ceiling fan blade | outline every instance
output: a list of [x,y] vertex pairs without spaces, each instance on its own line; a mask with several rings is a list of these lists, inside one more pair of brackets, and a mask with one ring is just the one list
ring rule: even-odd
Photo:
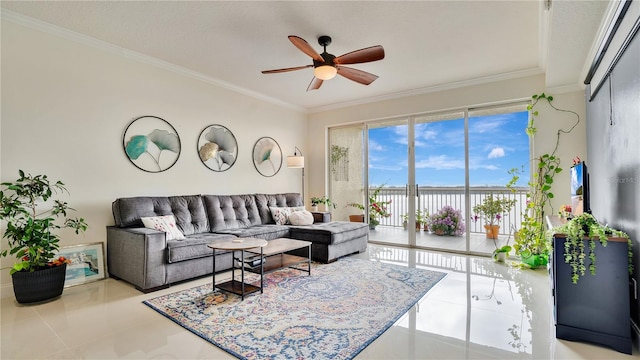
[[307,89],[307,91],[319,89],[321,86],[323,82],[324,81],[314,76]]
[[337,66],[337,74],[364,85],[368,85],[374,81],[378,78],[378,76],[364,71],[352,68],[341,66]]
[[297,36],[291,35],[287,37],[289,38],[289,40],[299,49],[306,54],[314,59],[315,60],[324,63],[324,59],[311,47],[307,41]]
[[337,64],[353,64],[369,62],[376,61],[383,59],[385,55],[383,47],[379,45],[374,46],[353,51],[342,55],[335,58],[334,61]]
[[277,69],[269,70],[265,70],[261,72],[264,74],[278,73],[285,72],[299,70],[311,67],[313,67],[313,65],[308,65],[304,66],[302,66],[287,68]]

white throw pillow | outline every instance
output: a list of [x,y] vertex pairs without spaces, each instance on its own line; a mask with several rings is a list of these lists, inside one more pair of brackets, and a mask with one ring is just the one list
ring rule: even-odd
[[298,211],[294,212],[289,215],[289,220],[292,225],[310,225],[314,223],[314,218],[311,212],[305,210],[303,211]]
[[166,232],[166,240],[181,240],[186,239],[184,235],[177,227],[175,217],[172,215],[165,215],[167,216],[151,217],[142,217],[141,219],[145,227],[148,228]]
[[304,211],[304,207],[269,207],[271,214],[273,219],[277,225],[283,225],[290,224],[289,217],[291,213],[295,212]]

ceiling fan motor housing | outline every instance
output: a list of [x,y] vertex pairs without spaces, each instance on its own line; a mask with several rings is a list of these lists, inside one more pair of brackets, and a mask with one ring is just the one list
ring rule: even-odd
[[322,52],[324,53],[320,54],[324,60],[324,62],[321,62],[314,59],[313,61],[314,65],[314,68],[320,66],[325,65],[334,66],[335,68],[335,61],[334,63],[335,56],[326,52]]

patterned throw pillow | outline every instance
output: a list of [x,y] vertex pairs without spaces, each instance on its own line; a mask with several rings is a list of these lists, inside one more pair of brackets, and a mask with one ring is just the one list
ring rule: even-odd
[[290,224],[289,217],[292,212],[303,211],[305,210],[303,206],[299,207],[269,207],[271,214],[273,219],[277,225],[283,225]]
[[141,219],[143,223],[146,228],[153,229],[166,232],[166,240],[182,240],[186,238],[181,231],[177,227],[175,217],[172,215],[165,215],[167,216],[151,217],[142,217]]
[[290,214],[289,219],[290,223],[293,225],[310,225],[314,223],[314,218],[312,213],[311,215],[311,212],[304,210],[306,211],[297,211]]

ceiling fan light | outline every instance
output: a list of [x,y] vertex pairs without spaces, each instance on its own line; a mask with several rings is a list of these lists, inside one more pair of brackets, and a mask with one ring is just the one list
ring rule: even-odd
[[333,66],[329,65],[322,65],[315,68],[314,69],[314,76],[319,79],[324,80],[329,80],[335,77],[337,73],[337,68]]

